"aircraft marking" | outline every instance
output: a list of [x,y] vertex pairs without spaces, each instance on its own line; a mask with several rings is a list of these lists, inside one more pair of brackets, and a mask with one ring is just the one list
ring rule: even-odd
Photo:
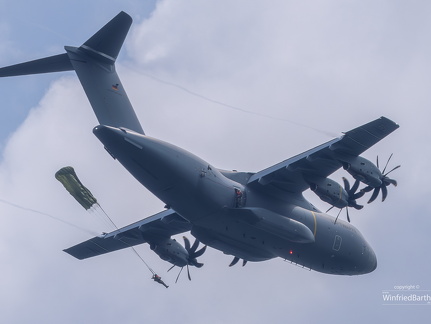
[[317,222],[315,213],[312,211],[311,212],[314,218],[314,234],[313,232],[314,237],[316,237],[317,227]]

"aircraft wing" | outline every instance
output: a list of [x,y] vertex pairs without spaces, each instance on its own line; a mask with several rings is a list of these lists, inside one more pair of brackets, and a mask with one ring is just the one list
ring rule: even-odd
[[95,237],[64,250],[67,253],[80,260],[111,252],[140,244],[153,242],[161,239],[168,238],[173,235],[191,230],[191,223],[180,216],[174,211],[169,209],[112,232]]
[[308,179],[327,177],[341,167],[343,158],[350,157],[356,157],[398,128],[397,124],[385,117],[382,117],[347,132],[342,136],[307,151],[261,171],[256,173],[249,178],[248,183],[250,185],[261,186],[261,189],[269,191],[274,190],[280,190],[295,193],[299,193],[304,191],[309,188]]

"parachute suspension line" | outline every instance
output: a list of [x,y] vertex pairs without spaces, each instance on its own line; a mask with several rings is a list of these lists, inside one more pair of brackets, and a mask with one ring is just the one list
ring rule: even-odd
[[[120,239],[120,241],[129,246],[140,260],[143,262],[152,274],[153,275],[157,274],[155,272],[146,262],[133,246],[132,246]],[[118,230],[118,228],[111,218],[101,206],[97,201],[96,204],[104,214],[106,217],[110,222],[110,224],[114,226],[114,228]]]
[[[152,274],[153,275],[157,274],[155,272],[146,262],[133,246],[130,245],[126,242],[120,239],[119,239],[121,242],[130,247],[138,258],[142,261]],[[111,218],[104,210],[100,205],[101,204],[97,203],[96,204],[104,214],[105,215],[107,219],[109,219],[111,225],[117,230],[118,230],[118,228]]]
[[[118,228],[111,218],[104,210],[93,195],[89,189],[85,187],[79,179],[73,167],[68,166],[62,168],[56,172],[55,177],[58,181],[62,183],[65,188],[75,199],[79,204],[91,214],[92,213],[96,214],[105,222],[113,226],[114,230],[118,230]],[[132,248],[133,251],[138,257],[147,267],[154,277],[155,273],[151,268],[139,254],[134,247],[125,242],[121,240],[120,241]],[[103,215],[99,213],[99,209],[102,211]]]
[[[146,262],[142,257],[136,250],[133,246],[130,246],[135,254],[136,254],[147,267],[152,274],[154,276],[156,273]],[[124,241],[121,242],[125,243]]]
[[[136,250],[134,247],[129,245],[129,247],[131,247],[133,251],[137,256],[145,265],[152,274],[153,275],[157,274],[156,273],[146,262],[142,257]],[[128,245],[126,242],[122,241],[124,243]]]
[[118,228],[113,221],[109,216],[98,202],[96,204],[107,218],[109,220],[110,224],[114,226],[115,229],[119,229]]
[[112,231],[116,230],[116,227],[109,221],[107,216],[103,213],[102,213],[100,208],[96,204],[86,211],[96,219],[97,219],[101,226],[109,232]]

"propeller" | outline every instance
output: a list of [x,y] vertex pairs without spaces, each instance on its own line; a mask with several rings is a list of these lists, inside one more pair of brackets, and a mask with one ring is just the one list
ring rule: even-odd
[[[385,173],[385,172],[390,161],[393,155],[393,152],[388,159],[385,165],[385,166],[381,172],[381,178],[380,176],[381,184],[381,185],[377,187],[368,186],[362,189],[361,191],[365,193],[374,190],[368,202],[369,203],[373,202],[378,196],[381,190],[382,192],[382,202],[385,201],[386,197],[387,197],[388,193],[387,187],[392,184],[392,185],[397,186],[397,181],[388,177],[388,174],[401,167],[401,165],[399,165],[393,168],[389,171]],[[376,163],[378,169],[379,167],[379,160],[377,155],[377,165]]]
[[350,184],[348,180],[344,177],[342,179],[344,183],[344,187],[346,191],[348,194],[348,207],[352,207],[358,210],[362,209],[364,205],[360,205],[356,203],[356,199],[361,198],[365,193],[361,191],[357,192],[356,192],[359,187],[360,181],[356,180],[354,184],[350,189]]
[[[235,256],[231,263],[230,262],[229,267],[231,267],[235,265],[240,259],[239,258]],[[247,262],[247,260],[243,260],[242,264],[243,268],[246,264]]]
[[[198,239],[197,238],[191,246],[189,239],[187,237],[183,236],[184,242],[184,247],[188,253],[187,264],[186,263],[188,278],[191,282],[191,277],[189,269],[189,265],[194,266],[198,268],[200,268],[205,264],[197,262],[197,258],[203,255],[206,250],[207,246],[206,245],[202,248],[198,250],[197,249],[200,243]],[[183,267],[181,267],[180,271],[177,277],[175,282],[177,283],[179,277],[183,269]],[[176,265],[174,265],[167,271],[170,271]]]
[[[356,199],[360,198],[366,193],[362,191],[356,192],[359,187],[360,181],[358,180],[357,179],[351,188],[348,180],[344,177],[342,179],[344,184],[344,188],[348,195],[347,200],[346,213],[347,218],[348,222],[350,222],[350,218],[349,214],[348,207],[352,207],[358,210],[362,209],[364,205],[361,205],[357,204]],[[335,224],[343,208],[341,208],[334,222]],[[334,207],[333,205],[327,212]]]
[[192,246],[191,247],[190,242],[187,237],[183,236],[185,247],[185,248],[189,254],[188,263],[188,265],[190,265],[194,266],[198,268],[200,268],[205,264],[197,262],[197,258],[203,255],[206,250],[207,246],[205,246],[199,250],[197,250],[198,247],[200,243],[198,239],[195,240]]

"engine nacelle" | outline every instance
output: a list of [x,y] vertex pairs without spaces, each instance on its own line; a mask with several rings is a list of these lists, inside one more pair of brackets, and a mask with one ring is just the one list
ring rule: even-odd
[[381,179],[382,175],[381,171],[377,167],[377,166],[370,161],[360,156],[352,158],[345,161],[341,161],[344,169],[356,179],[360,181],[365,184],[375,188],[380,186],[382,183]]
[[189,254],[185,248],[179,243],[174,239],[169,238],[159,241],[150,243],[150,248],[163,260],[170,262],[170,263],[179,267],[185,267],[188,263]]
[[320,199],[336,207],[341,208],[348,206],[348,194],[346,190],[338,183],[328,178],[325,178],[310,182],[310,189],[319,196]]

